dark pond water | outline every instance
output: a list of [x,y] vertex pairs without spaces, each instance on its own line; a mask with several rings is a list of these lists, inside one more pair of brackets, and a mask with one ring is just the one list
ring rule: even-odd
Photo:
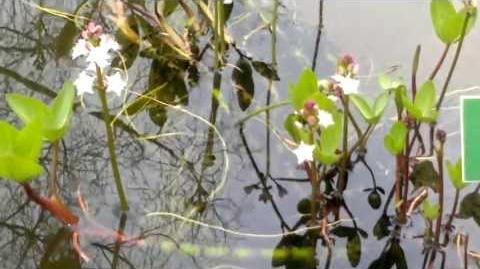
[[[59,181],[61,195],[65,202],[82,219],[79,228],[81,248],[90,260],[83,262],[71,244],[72,229],[64,226],[27,199],[21,188],[11,182],[0,182],[0,260],[3,268],[204,268],[226,269],[283,267],[288,268],[353,268],[346,249],[349,240],[349,252],[362,249],[355,268],[367,268],[388,249],[402,249],[407,268],[422,268],[423,258],[425,221],[416,211],[395,236],[378,239],[372,230],[383,214],[382,208],[375,210],[368,206],[366,188],[371,187],[370,172],[360,165],[350,173],[350,182],[343,196],[351,214],[341,211],[339,226],[331,235],[334,241],[331,252],[320,241],[310,243],[306,231],[288,232],[301,218],[296,203],[310,195],[310,187],[303,170],[297,167],[295,156],[280,142],[279,137],[284,136],[283,121],[291,109],[284,106],[271,110],[271,129],[267,135],[264,113],[244,123],[242,139],[238,122],[251,112],[266,105],[268,88],[272,90],[271,105],[287,99],[288,83],[295,81],[303,69],[311,66],[316,44],[319,2],[315,0],[284,0],[278,10],[278,29],[276,38],[263,26],[272,20],[273,0],[234,0],[234,6],[227,28],[238,48],[254,60],[270,64],[273,53],[278,62],[279,81],[271,81],[254,71],[255,96],[247,111],[240,110],[230,74],[239,55],[232,47],[226,52],[227,65],[221,70],[221,91],[223,100],[217,110],[212,103],[214,52],[207,48],[198,65],[198,83],[178,83],[185,86],[188,102],[152,117],[147,110],[139,113],[116,130],[116,146],[122,176],[126,186],[130,207],[126,215],[121,214],[111,171],[103,121],[99,118],[100,106],[96,96],[85,96],[85,106],[77,107],[69,133],[61,145]],[[319,77],[329,77],[334,73],[336,57],[344,53],[353,54],[360,64],[361,91],[373,96],[378,90],[376,75],[396,67],[400,76],[408,77],[415,47],[420,43],[423,49],[419,77],[427,77],[443,49],[432,29],[429,13],[429,1],[325,0],[323,14],[324,27],[319,42],[316,72]],[[15,115],[7,108],[4,95],[11,92],[20,92],[49,100],[65,80],[74,79],[81,69],[62,48],[69,50],[69,41],[76,40],[78,32],[65,30],[66,20],[38,10],[35,4],[72,13],[84,1],[30,1],[2,0],[0,15],[0,114],[1,120],[16,121]],[[394,180],[394,159],[383,149],[383,137],[394,114],[390,107],[384,125],[379,125],[370,141],[367,158],[379,185],[387,192],[382,197],[383,207]],[[478,50],[480,31],[477,26],[468,37],[450,88],[472,94],[478,92],[480,61]],[[139,55],[128,70],[128,93],[125,101],[114,97],[109,100],[115,113],[149,87],[149,77],[152,67],[151,59]],[[446,155],[451,161],[459,158],[460,142],[458,115],[458,93],[447,96],[439,126],[448,132]],[[472,220],[455,219],[456,232],[468,233],[470,238],[469,250],[480,249],[477,224]],[[463,253],[452,242],[445,247],[445,268],[463,268]],[[274,249],[280,244],[295,248],[294,259],[282,259]],[[183,33],[184,13],[179,9],[167,19]],[[447,182],[445,198],[445,216],[451,209],[455,191]],[[108,8],[101,5],[92,16],[109,23]],[[355,225],[366,233],[358,243],[348,239]],[[114,230],[123,230],[132,240],[122,244],[116,243]],[[39,192],[46,189],[47,173],[31,184]],[[79,192],[88,205],[88,213],[82,212],[77,201]],[[199,48],[204,47],[212,33],[199,36]],[[49,148],[45,148],[43,161],[48,172]],[[476,259],[469,257],[469,268],[477,268]],[[393,204],[383,211],[393,216]],[[306,247],[309,243],[316,247],[313,255]],[[443,255],[439,256],[433,268],[439,268]],[[402,269],[400,255],[396,255],[397,267]],[[184,76],[161,69],[168,76]],[[462,192],[462,197],[473,189],[473,185]],[[150,9],[155,1],[145,1]],[[261,175],[272,176],[263,181]],[[443,70],[438,77],[446,76]]]

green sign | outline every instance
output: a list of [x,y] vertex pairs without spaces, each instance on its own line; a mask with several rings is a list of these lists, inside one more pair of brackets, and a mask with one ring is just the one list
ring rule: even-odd
[[462,147],[462,177],[464,182],[480,182],[480,96],[461,96],[461,125]]

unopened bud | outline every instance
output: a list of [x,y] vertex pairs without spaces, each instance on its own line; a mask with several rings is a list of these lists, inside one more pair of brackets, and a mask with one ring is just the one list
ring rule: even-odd
[[438,130],[437,130],[436,134],[436,138],[440,143],[444,144],[446,141],[446,132],[440,129]]

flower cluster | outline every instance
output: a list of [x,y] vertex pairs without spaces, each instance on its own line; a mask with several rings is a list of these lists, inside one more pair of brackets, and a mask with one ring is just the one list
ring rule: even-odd
[[114,55],[120,50],[120,45],[115,41],[111,35],[104,34],[103,27],[92,22],[89,22],[85,29],[81,34],[81,38],[76,43],[72,50],[72,59],[76,59],[80,57],[84,57],[87,64],[86,68],[82,71],[74,82],[77,89],[77,94],[81,96],[86,93],[94,94],[95,83],[97,80],[97,68],[101,71],[100,73],[102,77],[106,92],[113,92],[120,96],[127,83],[120,71],[112,71],[110,75],[105,75],[106,68],[110,66]]
[[358,93],[359,82],[356,78],[358,73],[359,65],[355,61],[352,56],[347,54],[340,58],[337,63],[337,70],[335,75],[331,76],[334,86],[335,91],[339,91],[345,95],[355,94]]

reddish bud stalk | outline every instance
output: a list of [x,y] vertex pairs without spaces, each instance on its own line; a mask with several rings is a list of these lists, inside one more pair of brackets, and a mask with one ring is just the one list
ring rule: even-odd
[[79,222],[79,218],[75,215],[64,205],[57,199],[55,197],[51,198],[42,197],[34,191],[28,183],[21,184],[22,185],[28,197],[37,204],[51,213],[53,216],[64,224],[73,225],[77,224]]

